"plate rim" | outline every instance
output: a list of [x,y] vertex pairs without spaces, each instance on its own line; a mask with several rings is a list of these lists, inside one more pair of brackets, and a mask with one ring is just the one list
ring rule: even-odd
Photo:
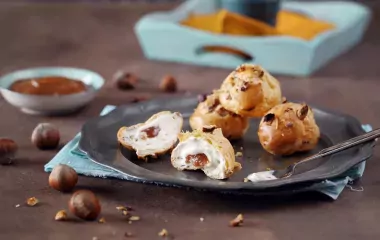
[[[88,151],[91,147],[89,143],[86,143],[86,130],[92,124],[102,118],[113,118],[113,115],[117,115],[119,111],[124,111],[123,109],[132,107],[137,108],[145,105],[149,105],[150,102],[165,102],[169,99],[172,101],[176,99],[183,101],[184,100],[196,100],[196,97],[192,96],[186,97],[167,97],[131,104],[122,105],[117,107],[106,115],[95,117],[89,120],[82,126],[81,133],[81,137],[78,144],[78,148],[87,155],[88,158],[93,162],[107,168],[111,169],[124,175],[126,180],[130,181],[164,185],[175,187],[187,187],[207,190],[228,191],[241,191],[241,190],[254,192],[277,188],[288,187],[293,185],[319,182],[341,176],[347,171],[358,164],[369,159],[373,153],[373,141],[364,144],[358,149],[358,153],[354,156],[350,158],[350,164],[338,171],[326,173],[313,178],[295,181],[291,178],[269,181],[264,181],[256,183],[248,182],[237,182],[229,183],[228,187],[226,187],[223,180],[219,180],[220,184],[210,184],[210,182],[204,182],[195,180],[183,179],[160,173],[141,167],[129,161],[131,168],[142,170],[145,174],[140,175],[126,172],[104,163],[97,161],[93,151]],[[311,108],[328,114],[337,116],[345,119],[351,131],[356,135],[365,133],[359,120],[351,115],[328,109],[312,104]],[[303,102],[305,101],[300,101],[292,100],[292,102]]]

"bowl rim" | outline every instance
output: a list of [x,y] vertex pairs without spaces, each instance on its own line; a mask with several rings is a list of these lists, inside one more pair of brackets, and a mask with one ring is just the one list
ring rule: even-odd
[[[98,73],[92,70],[84,68],[71,67],[49,66],[47,67],[37,67],[25,68],[9,72],[0,76],[0,83],[4,79],[13,75],[17,74],[21,74],[21,73],[30,71],[31,72],[35,71],[48,70],[55,71],[53,70],[66,71],[85,71],[92,75],[97,77],[100,80],[99,87],[95,87],[91,84],[92,87],[85,91],[77,93],[60,95],[40,95],[20,93],[15,91],[13,91],[0,85],[0,92],[6,92],[11,93],[15,95],[26,97],[35,98],[35,99],[42,98],[61,98],[74,97],[88,94],[97,92],[102,89],[105,83],[105,78]],[[56,74],[56,76],[62,76],[62,74]],[[80,78],[76,80],[84,82]],[[44,75],[39,75],[42,76]]]

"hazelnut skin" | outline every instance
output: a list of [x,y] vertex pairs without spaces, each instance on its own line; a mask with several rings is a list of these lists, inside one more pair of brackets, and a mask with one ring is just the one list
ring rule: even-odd
[[177,90],[177,82],[175,78],[169,75],[163,78],[159,86],[160,89],[165,92],[176,92]]
[[134,74],[122,71],[118,71],[115,75],[114,78],[114,82],[115,82],[117,87],[122,90],[129,90],[134,89],[136,84],[137,84],[138,78]]
[[74,192],[70,200],[69,201],[69,208],[72,213],[81,219],[91,221],[96,219],[99,215],[101,211],[101,206],[97,198],[94,193],[88,190],[80,190],[75,192]]
[[17,146],[16,142],[11,139],[5,138],[0,138],[0,164],[6,165],[12,163],[16,153],[18,149],[18,144]]
[[75,186],[76,185],[78,180],[78,176],[75,170],[69,166],[64,164],[60,164],[56,166],[55,166],[49,176],[49,185],[53,188],[59,191],[64,192],[68,192],[72,190]]
[[58,147],[60,140],[60,134],[57,128],[53,125],[49,123],[41,123],[37,125],[37,126],[33,131],[31,138],[32,143],[38,148],[42,150],[50,149],[54,149]]

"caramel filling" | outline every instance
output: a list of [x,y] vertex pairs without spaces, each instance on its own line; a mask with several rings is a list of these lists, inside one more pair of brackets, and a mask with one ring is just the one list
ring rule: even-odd
[[186,163],[191,163],[196,167],[202,167],[206,165],[209,161],[206,155],[202,153],[198,154],[192,155],[188,155],[186,158]]
[[145,132],[148,138],[152,138],[156,137],[159,133],[161,129],[159,127],[153,126],[151,127],[150,127],[141,131],[141,132]]

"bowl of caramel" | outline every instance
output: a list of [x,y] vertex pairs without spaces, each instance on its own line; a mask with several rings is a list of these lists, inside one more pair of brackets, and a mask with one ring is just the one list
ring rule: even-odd
[[0,77],[0,91],[5,100],[14,106],[19,108],[24,112],[30,114],[46,114],[51,115],[69,113],[77,110],[85,106],[93,100],[97,92],[104,84],[104,79],[98,74],[92,71],[84,69],[64,67],[45,67],[41,68],[34,68],[16,71]]

